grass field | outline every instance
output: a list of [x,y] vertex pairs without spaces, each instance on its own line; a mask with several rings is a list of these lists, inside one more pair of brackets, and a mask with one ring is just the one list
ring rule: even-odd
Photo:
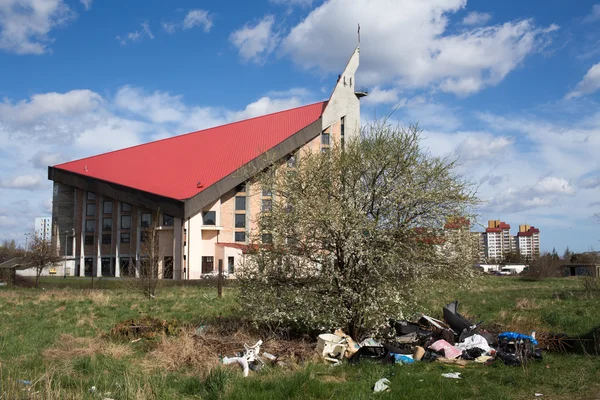
[[[461,368],[421,362],[411,366],[386,366],[374,363],[330,367],[313,358],[312,362],[297,362],[302,357],[289,347],[304,346],[304,356],[311,351],[312,341],[281,342],[264,336],[266,350],[291,355],[286,367],[266,368],[243,379],[238,366],[219,367],[219,355],[233,355],[245,341],[250,344],[260,338],[257,333],[247,329],[238,329],[244,311],[235,301],[235,286],[224,287],[224,298],[216,298],[216,288],[209,286],[162,287],[155,300],[147,300],[117,280],[96,281],[94,290],[87,289],[90,282],[86,279],[45,278],[41,283],[42,290],[0,288],[0,399],[237,399],[364,399],[368,398],[453,399],[532,399],[535,393],[542,393],[544,399],[600,399],[600,359],[596,355],[544,353],[544,361],[531,364],[526,368],[505,366],[498,362],[491,366],[474,365]],[[461,311],[477,321],[484,320],[484,324],[527,333],[531,331],[564,333],[574,336],[584,336],[600,327],[600,293],[592,288],[586,291],[580,279],[550,279],[542,281],[530,281],[509,277],[484,277],[469,292],[459,288],[433,289],[424,312],[439,317],[443,305],[455,299],[461,300]],[[111,329],[121,321],[151,317],[166,321],[170,331],[165,334],[147,335],[138,341],[112,334]],[[391,392],[376,395],[372,393],[374,383],[383,376],[391,380]],[[191,334],[202,325],[212,335],[200,340]],[[440,374],[452,371],[462,372],[463,380],[443,379]],[[219,331],[210,331],[212,325],[221,327]]]

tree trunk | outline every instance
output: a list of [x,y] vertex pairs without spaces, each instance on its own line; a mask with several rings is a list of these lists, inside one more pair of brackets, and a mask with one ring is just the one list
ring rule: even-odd
[[38,288],[38,284],[40,275],[41,274],[41,270],[38,268],[36,271],[36,277],[35,288]]

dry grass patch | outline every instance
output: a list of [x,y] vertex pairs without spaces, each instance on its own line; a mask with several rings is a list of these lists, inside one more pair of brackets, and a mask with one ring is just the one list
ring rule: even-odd
[[43,357],[50,360],[63,361],[67,361],[77,357],[93,356],[97,354],[105,355],[117,359],[128,356],[133,354],[132,350],[126,345],[108,342],[99,337],[78,337],[68,334],[62,334],[59,339],[56,347],[49,348],[43,351]]
[[516,304],[515,308],[521,310],[533,310],[540,309],[542,308],[540,304],[535,301],[534,299],[524,298],[520,298],[516,300]]

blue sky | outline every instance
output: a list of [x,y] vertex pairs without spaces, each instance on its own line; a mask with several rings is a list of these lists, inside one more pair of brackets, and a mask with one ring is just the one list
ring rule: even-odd
[[495,2],[478,0],[294,0],[230,1],[0,0],[0,238],[22,241],[25,233],[33,229],[33,218],[50,214],[52,187],[45,174],[48,165],[326,99],[355,44],[357,23],[361,23],[361,64],[356,82],[371,92],[362,105],[363,123],[388,113],[401,124],[419,123],[424,135],[423,144],[432,154],[459,158],[461,173],[479,185],[482,224],[488,219],[501,219],[512,225],[514,235],[518,224],[527,223],[540,228],[542,249],[563,251],[566,246],[581,252],[600,245],[600,187],[600,4],[593,1],[536,0]]

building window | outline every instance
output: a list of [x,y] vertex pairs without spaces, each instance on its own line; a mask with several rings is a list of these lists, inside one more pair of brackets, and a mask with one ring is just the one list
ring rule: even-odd
[[91,192],[87,192],[87,200],[91,201],[95,201],[96,200],[96,196],[95,193]]
[[235,199],[235,210],[238,211],[245,211],[246,209],[246,197],[244,196],[236,196]]
[[235,271],[235,261],[234,257],[230,256],[228,258],[228,272],[229,274],[233,274]]
[[203,213],[203,225],[209,225],[213,226],[216,225],[216,212],[214,211],[208,211]]
[[91,216],[91,217],[95,216],[96,206],[96,204],[94,203],[89,203],[91,204],[86,204],[86,216]]
[[345,129],[345,117],[342,117],[341,120],[341,139],[342,149],[344,145]]
[[124,212],[130,212],[131,210],[131,205],[128,203],[122,202],[121,205],[121,211]]
[[272,195],[272,191],[269,189],[263,189],[262,192],[262,196],[265,197],[271,197]]
[[130,233],[126,232],[128,233],[121,233],[120,236],[120,242],[123,243],[130,243]]
[[272,200],[270,199],[263,199],[262,202],[262,211],[265,212],[270,212],[272,209]]
[[163,215],[163,226],[173,226],[174,224],[174,217],[170,215],[164,214]]
[[130,259],[127,257],[123,257],[119,259],[120,263],[120,274],[122,277],[125,276],[134,276],[134,269],[130,267]]
[[112,218],[103,218],[103,231],[112,231]]
[[131,227],[131,216],[127,215],[123,215],[122,217],[121,215],[121,228],[124,229],[130,229]]
[[235,242],[245,242],[246,240],[246,233],[244,232],[235,232]]
[[102,237],[102,244],[107,244],[107,245],[112,243],[112,234],[103,234]]
[[242,183],[236,187],[236,193],[245,193],[246,191],[246,183]]
[[245,228],[246,222],[246,215],[244,214],[236,214],[235,217],[235,228]]
[[288,167],[292,168],[296,167],[296,156],[293,154],[291,154],[288,158],[287,163]]
[[152,222],[152,217],[150,213],[142,213],[141,216],[141,227],[143,228],[149,228]]
[[86,220],[85,223],[85,232],[87,232],[91,233],[95,232],[95,220]]
[[329,146],[330,144],[330,134],[327,132],[323,132],[321,136],[321,144],[324,146]]
[[272,234],[262,234],[262,235],[261,239],[263,244],[271,244],[273,239]]
[[85,245],[93,245],[94,243],[94,236],[92,235],[85,235]]
[[102,276],[114,276],[114,271],[112,267],[112,258],[107,257],[103,257],[102,259],[101,257],[101,272]]
[[103,206],[103,213],[106,214],[112,214],[113,210],[113,202],[111,201],[104,201]]

